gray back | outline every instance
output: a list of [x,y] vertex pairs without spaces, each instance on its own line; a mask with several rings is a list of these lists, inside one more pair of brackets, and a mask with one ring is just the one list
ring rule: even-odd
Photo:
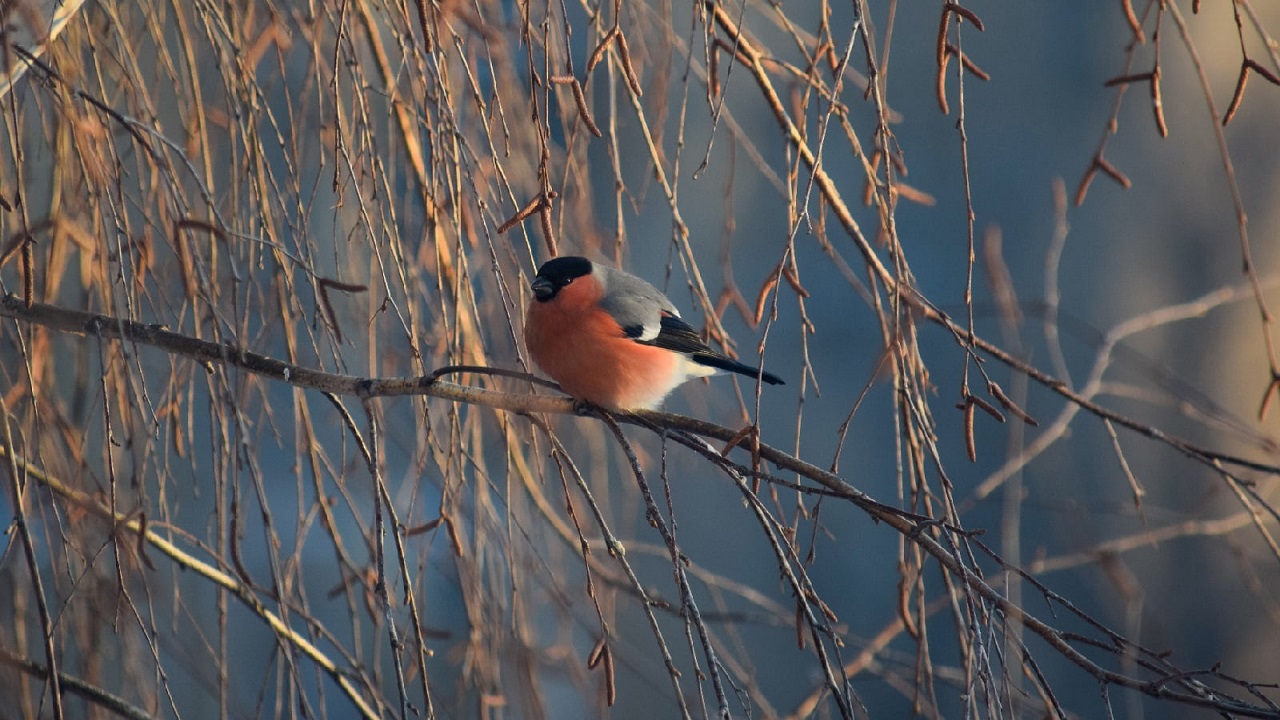
[[601,307],[611,314],[614,318],[631,336],[641,340],[653,340],[661,331],[661,317],[663,312],[679,317],[679,312],[669,300],[651,284],[631,274],[596,263],[594,267],[595,271],[601,273],[599,279],[603,286],[605,295],[601,302]]

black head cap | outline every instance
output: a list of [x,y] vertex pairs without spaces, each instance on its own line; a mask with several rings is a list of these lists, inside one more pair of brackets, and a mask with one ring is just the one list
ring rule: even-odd
[[544,302],[555,297],[559,290],[578,278],[590,274],[592,270],[592,263],[584,257],[574,256],[565,256],[552,259],[542,265],[531,285],[536,300]]

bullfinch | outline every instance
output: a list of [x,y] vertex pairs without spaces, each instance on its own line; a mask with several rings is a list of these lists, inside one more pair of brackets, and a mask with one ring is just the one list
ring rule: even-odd
[[651,284],[631,274],[575,256],[558,257],[543,264],[530,286],[534,297],[527,310],[524,335],[526,347],[535,364],[572,396],[612,410],[655,409],[674,388],[691,378],[708,376],[723,370],[738,373],[771,384],[783,384],[779,377],[736,361],[710,348],[693,328],[681,319],[673,303]]

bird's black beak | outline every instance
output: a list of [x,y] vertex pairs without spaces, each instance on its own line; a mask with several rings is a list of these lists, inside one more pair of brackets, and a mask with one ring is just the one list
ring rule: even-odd
[[537,276],[533,281],[530,286],[533,292],[535,299],[539,301],[546,301],[554,297],[556,290],[553,283],[545,277]]

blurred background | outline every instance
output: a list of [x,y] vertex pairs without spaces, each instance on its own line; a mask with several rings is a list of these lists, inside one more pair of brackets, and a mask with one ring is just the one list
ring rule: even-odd
[[[750,496],[712,462],[641,426],[624,430],[682,556],[674,563],[617,440],[599,420],[566,414],[545,417],[428,397],[340,398],[138,343],[60,331],[17,310],[28,301],[143,323],[332,373],[365,377],[419,376],[458,363],[532,372],[520,342],[530,276],[556,250],[616,264],[655,283],[714,344],[787,379],[762,391],[729,376],[689,383],[665,409],[739,429],[756,422],[762,442],[829,470],[878,501],[979,535],[927,529],[1012,603],[1067,634],[1086,658],[1141,684],[1178,669],[1199,673],[1169,687],[1204,696],[1197,682],[1267,709],[1280,679],[1275,412],[1261,413],[1273,376],[1280,205],[1278,6],[1135,0],[1103,6],[870,2],[850,4],[396,2],[7,4],[0,226],[0,285],[10,296],[0,337],[6,479],[0,582],[0,716],[54,717],[44,632],[62,673],[155,717],[669,717],[718,715],[717,679],[733,717],[1208,717],[1214,710],[1103,682],[961,583],[906,536],[849,502],[766,483]],[[942,327],[927,305],[1117,418],[1107,420]],[[473,371],[448,378],[484,390],[535,393],[530,383]],[[66,717],[108,717],[107,701],[63,689]],[[595,511],[625,548],[625,566],[609,555]],[[988,378],[1037,423],[1023,423],[987,389]],[[966,431],[966,386],[1006,420],[978,409]],[[702,623],[681,616],[681,567]],[[807,575],[813,591],[799,600],[783,569]],[[792,543],[793,556],[776,557],[771,533]],[[888,283],[921,300],[899,307]]]

